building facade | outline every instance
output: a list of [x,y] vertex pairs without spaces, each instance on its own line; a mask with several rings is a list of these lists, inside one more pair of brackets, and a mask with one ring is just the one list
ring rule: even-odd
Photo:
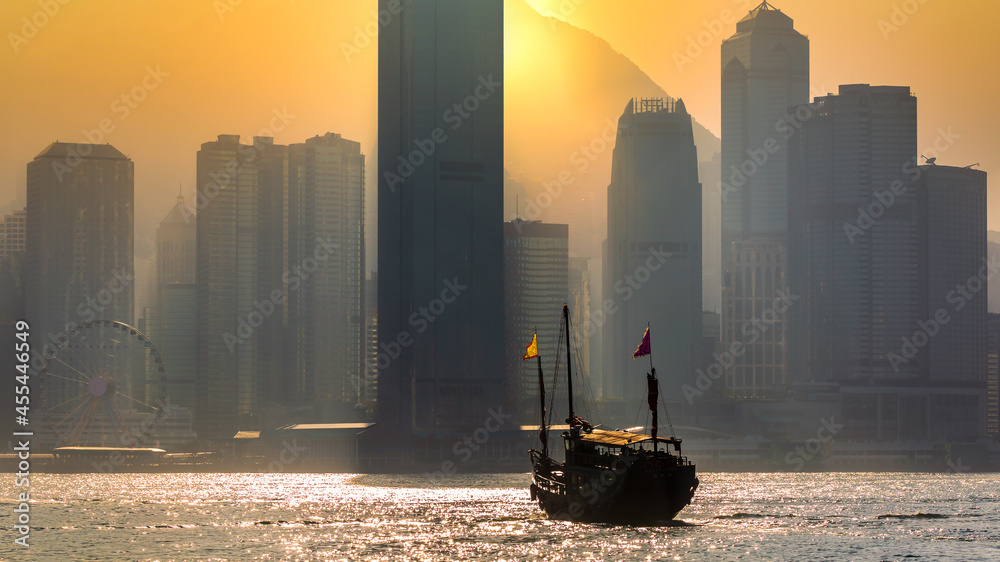
[[287,202],[288,152],[286,146],[274,145],[271,137],[254,137],[252,145],[240,144],[238,135],[219,135],[217,140],[203,144],[198,154],[197,169],[199,197],[206,201],[197,214],[197,270],[196,277],[198,308],[198,396],[196,427],[200,438],[232,436],[239,428],[254,428],[263,406],[286,401],[287,396],[286,364],[287,295],[290,285],[283,280],[288,271]]
[[289,292],[288,310],[293,367],[292,404],[327,404],[334,410],[352,409],[364,400],[365,264],[365,208],[364,201],[365,159],[359,144],[331,132],[289,146],[289,261],[293,270],[296,266],[308,273]]
[[27,209],[15,211],[11,214],[4,216],[0,221],[0,259],[16,253],[22,253],[25,251],[26,235]]
[[[505,310],[504,333],[504,361],[505,401],[508,411],[513,413],[518,423],[537,423],[539,387],[536,360],[522,360],[526,348],[537,329],[539,355],[550,370],[556,359],[556,349],[566,349],[565,339],[559,342],[563,305],[568,303],[569,258],[568,253],[568,225],[516,219],[504,224],[504,304]],[[575,327],[578,332],[582,326],[578,319]]]
[[174,283],[187,284],[194,284],[196,280],[197,248],[196,249],[197,227],[194,211],[185,203],[183,195],[179,195],[176,204],[161,222],[156,232],[157,288]]
[[986,240],[986,177],[982,171],[916,164],[917,100],[906,87],[846,85],[837,94],[817,98],[808,111],[813,113],[792,142],[792,207],[790,213],[790,292],[802,299],[792,307],[789,331],[793,365],[806,381],[840,383],[847,439],[918,439],[971,440],[984,435],[986,423],[986,305]]
[[[701,208],[702,194],[690,117],[681,100],[667,99],[631,99],[620,119],[612,163],[612,177],[608,192],[608,232],[604,260],[604,301],[606,316],[600,328],[604,346],[603,393],[605,398],[621,398],[632,405],[644,395],[646,364],[633,361],[632,356],[646,328],[650,326],[653,359],[663,389],[678,389],[693,378],[701,361],[702,307]],[[680,392],[663,392],[667,400],[680,400]]]
[[379,301],[379,418],[384,427],[412,430],[469,430],[481,425],[483,412],[498,406],[503,395],[503,143],[504,13],[502,0],[416,0],[402,4],[380,0],[380,9],[399,11],[379,32]]
[[731,365],[721,365],[724,369],[723,378],[727,396],[737,399],[773,398],[780,395],[786,383],[785,339],[787,307],[794,304],[787,293],[785,253],[783,243],[775,241],[758,240],[754,241],[736,241],[732,245],[727,273],[728,281],[723,291],[724,320],[721,327],[722,348],[726,350],[738,349],[740,353],[734,353]]

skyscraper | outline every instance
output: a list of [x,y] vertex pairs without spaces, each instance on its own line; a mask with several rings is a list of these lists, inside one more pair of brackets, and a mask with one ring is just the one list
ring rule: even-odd
[[196,249],[197,227],[194,211],[185,203],[183,195],[179,195],[176,204],[160,223],[156,233],[157,287],[175,283],[194,284],[196,279]]
[[[787,117],[789,107],[807,103],[809,94],[809,40],[793,28],[793,20],[764,0],[737,24],[737,32],[722,43],[722,260],[723,272],[722,349],[729,349],[735,345],[748,347],[725,372],[726,392],[733,396],[756,398],[773,395],[785,380],[784,333],[784,315],[771,305],[785,288],[784,267],[788,241],[787,217],[788,209],[787,140],[795,132]],[[774,316],[767,331],[757,330],[766,309]]]
[[0,259],[15,253],[23,253],[25,249],[26,239],[26,209],[15,211],[9,215],[4,216],[0,221]]
[[933,438],[951,440],[972,439],[984,435],[986,424],[986,257],[986,174],[977,170],[939,166],[916,166],[917,101],[907,87],[846,85],[837,94],[817,98],[809,111],[813,113],[791,144],[790,291],[802,300],[791,308],[790,345],[795,369],[806,380],[840,383],[846,437],[870,439]]
[[359,144],[331,132],[289,147],[289,262],[292,268],[298,267],[305,273],[289,292],[288,310],[293,368],[292,403],[300,405],[329,404],[343,412],[363,401],[365,379],[363,375],[365,259],[364,193],[365,159]]
[[[156,345],[166,370],[166,393],[172,404],[193,410],[196,406],[197,384],[197,353],[198,349],[196,264],[197,260],[197,224],[194,212],[185,202],[183,196],[178,196],[176,203],[160,223],[156,235],[157,282],[156,286],[157,306],[144,308],[144,331]],[[156,389],[160,366],[147,358],[146,367],[146,389]],[[154,403],[156,397],[147,392],[146,403]]]
[[27,315],[32,321],[32,333],[46,343],[54,341],[70,324],[99,319],[133,323],[133,291],[134,165],[130,159],[110,145],[76,144],[53,142],[27,165],[27,213],[26,268]]
[[255,137],[252,145],[239,144],[239,135],[219,135],[218,140],[203,144],[198,154],[197,172],[199,196],[197,219],[198,381],[197,430],[200,437],[231,436],[238,429],[255,427],[264,405],[284,402],[288,382],[280,379],[287,373],[285,332],[287,328],[287,301],[290,284],[285,279],[288,272],[287,243],[288,152],[286,146],[274,145],[271,137]]
[[737,23],[737,32],[722,43],[722,123],[723,266],[729,263],[730,245],[737,240],[765,239],[787,242],[787,138],[792,129],[780,123],[790,108],[809,101],[809,40],[793,28],[793,20],[764,1]]
[[[634,362],[632,356],[648,324],[651,329],[653,360],[664,388],[678,389],[693,376],[701,361],[702,309],[701,209],[702,195],[690,117],[682,100],[667,99],[631,99],[620,119],[612,163],[612,178],[608,190],[608,234],[604,264],[604,307],[607,318],[600,327],[604,345],[604,397],[624,398],[628,405],[641,398],[646,390],[643,364]],[[664,392],[671,399],[677,399],[680,394]]]
[[388,428],[466,430],[479,425],[487,408],[498,406],[503,386],[503,269],[503,0],[415,0],[402,4],[381,0],[378,5],[388,13],[398,12],[379,32],[379,335],[380,341],[379,418]]
[[[538,411],[538,399],[539,393],[536,361],[523,361],[524,351],[537,328],[539,353],[545,361],[553,361],[559,344],[565,351],[565,341],[559,341],[563,305],[568,303],[569,258],[568,253],[568,224],[552,224],[516,219],[504,224],[504,305],[505,309],[504,358],[505,396],[508,409],[519,423],[538,423],[531,414]],[[583,318],[576,318],[576,330],[581,333]]]

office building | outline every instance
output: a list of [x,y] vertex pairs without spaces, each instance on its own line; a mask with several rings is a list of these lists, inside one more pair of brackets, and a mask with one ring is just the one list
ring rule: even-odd
[[[603,393],[606,398],[623,398],[626,404],[637,403],[646,392],[645,375],[649,368],[647,360],[635,361],[631,358],[646,328],[650,326],[652,359],[663,388],[678,388],[692,380],[701,361],[702,332],[701,185],[699,181],[696,149],[693,142],[691,120],[682,100],[658,99],[631,99],[620,120],[612,160],[612,178],[608,190],[608,236],[605,246],[603,291],[605,312],[600,329],[604,346]],[[680,394],[664,393],[666,400],[681,400]]]
[[[503,394],[503,152],[504,8],[502,0],[413,0],[379,31],[379,298],[379,417],[383,428],[425,431],[471,431],[482,423],[483,413],[500,405]],[[380,0],[379,7],[388,11],[393,1]]]
[[[516,219],[504,224],[504,360],[505,402],[508,409],[519,423],[538,423],[539,391],[536,360],[522,360],[525,350],[537,329],[539,354],[548,368],[555,364],[557,348],[566,349],[565,333],[560,341],[563,305],[568,303],[569,258],[568,253],[568,225]],[[574,331],[579,331],[582,325],[578,319]],[[581,348],[576,348],[578,357],[582,357]]]
[[345,413],[364,400],[365,264],[365,213],[364,198],[365,158],[358,144],[331,132],[289,146],[289,262],[293,271],[302,270],[301,279],[289,287],[288,304],[290,349],[292,353],[292,403],[299,405],[321,404]]
[[217,140],[203,144],[198,154],[197,173],[200,206],[197,216],[197,264],[198,336],[196,429],[200,438],[230,437],[239,429],[256,429],[263,406],[285,402],[288,390],[285,334],[287,327],[287,301],[290,284],[283,279],[288,271],[288,151],[286,146],[274,145],[271,137],[254,137],[252,145],[240,144],[238,135],[219,135]]

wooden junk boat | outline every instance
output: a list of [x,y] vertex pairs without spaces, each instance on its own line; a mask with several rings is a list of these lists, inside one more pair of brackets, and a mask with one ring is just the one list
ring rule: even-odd
[[[681,439],[657,437],[658,382],[653,368],[647,373],[648,404],[652,413],[652,427],[649,435],[624,431],[611,431],[592,427],[590,423],[574,414],[572,383],[572,366],[567,362],[569,406],[568,431],[562,433],[566,461],[560,462],[550,457],[548,451],[544,388],[540,356],[538,362],[542,422],[539,435],[542,449],[529,451],[532,467],[531,496],[552,519],[567,519],[571,521],[635,524],[655,524],[669,521],[690,503],[699,484],[694,465],[681,452]],[[649,355],[649,328],[633,357]],[[568,357],[570,340],[568,307],[563,307]],[[537,356],[537,340],[533,340],[525,359]],[[531,347],[535,345],[535,355],[531,355]]]

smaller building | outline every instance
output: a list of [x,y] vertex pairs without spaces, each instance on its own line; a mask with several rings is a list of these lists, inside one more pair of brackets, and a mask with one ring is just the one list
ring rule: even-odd
[[25,249],[26,237],[26,223],[27,213],[26,209],[22,209],[5,216],[0,221],[0,260],[15,253],[23,253]]

